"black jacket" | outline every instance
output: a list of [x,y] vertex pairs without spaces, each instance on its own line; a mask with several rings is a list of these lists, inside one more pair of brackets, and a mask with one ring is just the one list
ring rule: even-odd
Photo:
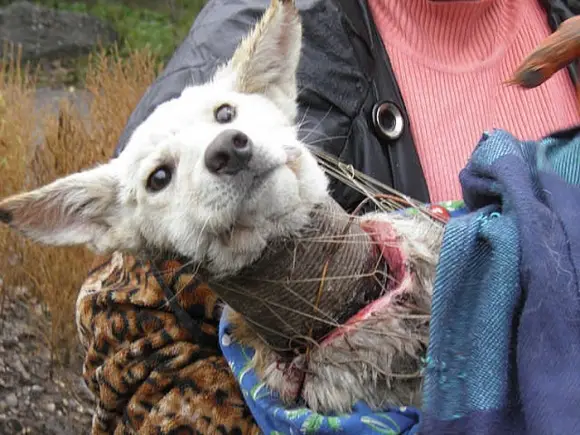
[[[362,172],[420,201],[429,201],[429,194],[410,131],[408,117],[385,50],[365,0],[295,0],[303,18],[304,32],[302,58],[298,73],[300,119],[306,121],[302,124],[301,135],[305,142],[321,148]],[[123,149],[136,127],[160,104],[179,95],[185,86],[206,81],[211,77],[218,64],[227,60],[233,53],[238,43],[267,7],[271,0],[209,0],[195,21],[188,36],[176,51],[162,74],[148,90],[131,116],[117,146],[116,155]],[[580,13],[580,0],[539,0],[546,11],[549,23],[553,30],[565,19]],[[332,185],[333,195],[343,207],[350,211],[362,199],[359,193],[334,180]],[[569,67],[572,81],[577,82],[576,65]]]

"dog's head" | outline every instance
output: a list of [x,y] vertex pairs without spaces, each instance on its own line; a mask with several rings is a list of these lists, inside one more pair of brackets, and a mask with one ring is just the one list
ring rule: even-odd
[[230,61],[218,70],[210,82],[185,89],[181,96],[159,106],[135,132],[119,157],[102,166],[68,176],[36,190],[11,197],[0,202],[0,219],[34,240],[48,244],[61,245],[85,244],[99,252],[122,250],[138,251],[145,248],[178,253],[197,261],[204,261],[215,274],[233,273],[256,259],[272,238],[291,235],[307,223],[310,210],[327,196],[327,180],[314,158],[296,138],[296,73],[301,49],[301,21],[292,0],[272,0],[271,5],[252,31],[240,44]]

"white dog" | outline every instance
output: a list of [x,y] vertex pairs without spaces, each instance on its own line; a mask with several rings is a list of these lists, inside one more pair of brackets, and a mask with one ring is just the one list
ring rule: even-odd
[[[86,245],[100,253],[123,251],[143,255],[176,253],[203,267],[216,283],[235,277],[262,258],[278,241],[302,238],[318,206],[331,204],[328,218],[347,215],[332,205],[326,175],[306,145],[297,140],[296,74],[301,48],[301,20],[292,0],[272,0],[271,6],[247,38],[242,41],[231,60],[215,73],[214,79],[205,84],[186,88],[179,97],[160,105],[134,133],[122,155],[106,164],[65,177],[31,192],[16,195],[0,202],[0,219],[33,240],[52,245]],[[299,396],[314,410],[345,412],[361,398],[373,406],[417,404],[420,400],[421,377],[407,375],[420,369],[419,359],[426,349],[429,319],[411,314],[429,312],[433,276],[442,232],[441,226],[414,217],[372,216],[389,224],[391,249],[396,251],[399,272],[387,295],[386,285],[370,299],[377,302],[373,313],[367,312],[361,321],[326,343],[284,359],[245,319],[252,317],[243,310],[231,314],[238,327],[238,340],[256,347],[256,370],[289,403]],[[302,367],[304,376],[298,380],[279,367],[282,360],[287,366]],[[350,273],[361,268],[360,264],[340,264]],[[335,313],[341,313],[340,298],[334,299]],[[320,284],[314,283],[309,294],[315,294]],[[300,269],[288,262],[286,271]],[[359,283],[353,277],[348,286]],[[230,299],[219,292],[228,304]]]

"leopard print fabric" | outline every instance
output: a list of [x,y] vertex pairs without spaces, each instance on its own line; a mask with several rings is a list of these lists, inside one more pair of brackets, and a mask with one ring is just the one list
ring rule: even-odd
[[[236,381],[219,349],[217,333],[220,311],[220,302],[213,292],[175,261],[167,261],[159,265],[160,275],[154,274],[150,263],[144,263],[131,256],[116,253],[109,257],[102,258],[84,283],[77,301],[77,325],[81,341],[86,352],[82,376],[96,398],[96,409],[92,427],[92,435],[116,434],[257,434],[261,433],[246,406]],[[169,288],[173,293],[172,299],[165,295]],[[194,323],[194,332],[187,321]]]

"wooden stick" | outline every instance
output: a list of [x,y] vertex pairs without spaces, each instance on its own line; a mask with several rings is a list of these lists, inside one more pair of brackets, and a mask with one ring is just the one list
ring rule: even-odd
[[575,16],[564,21],[555,32],[543,40],[537,48],[529,55],[524,60],[507,83],[517,85],[526,88],[534,88],[539,86],[549,79],[557,72],[579,58],[580,58],[580,16]]

